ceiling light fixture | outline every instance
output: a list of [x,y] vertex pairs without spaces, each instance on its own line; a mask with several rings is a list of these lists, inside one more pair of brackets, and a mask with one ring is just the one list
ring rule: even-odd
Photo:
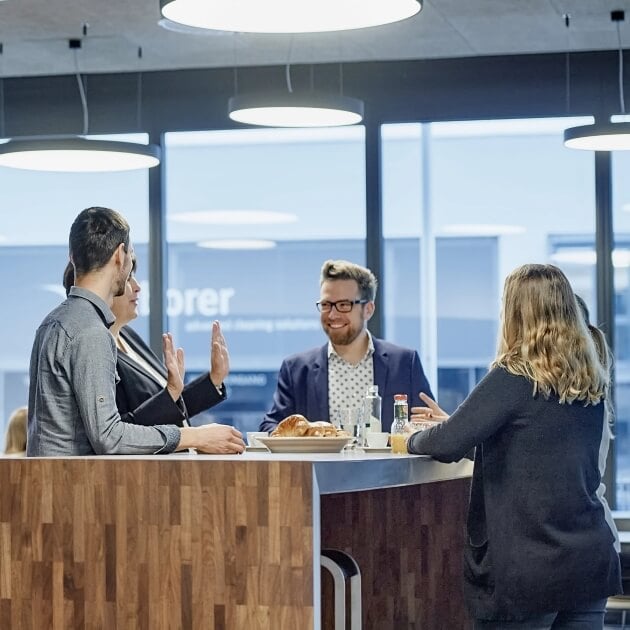
[[220,35],[224,32],[218,31],[213,33],[207,29],[192,26],[171,20],[163,17],[158,22],[158,26],[159,26],[168,31],[182,34],[203,35]]
[[280,224],[293,223],[297,221],[297,215],[290,213],[261,210],[243,210],[213,210],[182,212],[169,215],[169,220],[176,222],[190,224],[229,225],[245,225]]
[[[595,122],[595,124],[569,128],[564,131],[564,143],[566,147],[575,149],[601,151],[630,150],[630,122]],[[616,24],[618,40],[618,56],[619,64],[618,69],[619,97],[621,114],[625,116],[625,105],[623,85],[623,49],[621,41],[620,22],[625,20],[625,12],[621,10],[613,10],[611,14],[611,20]]]
[[151,145],[142,145],[134,143],[63,136],[53,137],[21,139],[12,139],[8,142],[0,145],[0,166],[27,170],[59,172],[110,172],[149,168],[159,164],[159,148]]
[[343,95],[343,67],[339,63],[339,94],[315,92],[314,88],[313,69],[311,65],[311,91],[297,93],[293,91],[290,72],[290,64],[286,64],[285,71],[287,92],[276,92],[256,94],[238,94],[238,83],[235,69],[235,95],[228,100],[228,114],[230,119],[236,122],[258,126],[302,128],[309,127],[330,127],[352,125],[362,122],[364,114],[364,106],[363,101]]
[[259,239],[216,239],[212,240],[201,241],[196,244],[201,248],[228,250],[264,250],[276,248],[276,242],[271,240]]
[[[77,136],[40,136],[14,139],[0,145],[0,166],[29,170],[63,172],[89,172],[122,171],[153,167],[160,163],[160,150],[158,146],[106,140],[100,140]],[[89,123],[87,103],[84,84],[78,69],[77,50],[81,48],[81,39],[70,39],[69,44],[75,55],[76,76],[83,112],[83,136],[87,136]],[[84,36],[88,27],[84,26]]]
[[165,18],[191,27],[248,33],[302,33],[347,30],[370,27],[400,21],[418,13],[423,8],[419,0],[316,0],[241,0],[237,3],[232,0],[160,0],[161,13]]
[[229,116],[233,121],[252,125],[276,127],[322,127],[352,125],[361,122],[364,111],[363,102],[357,99],[335,95],[329,95],[280,93],[276,94],[234,96],[229,99],[228,108]]
[[526,232],[526,228],[522,225],[506,224],[448,224],[443,227],[442,233],[457,236],[491,236],[489,237],[502,236],[519,235]]

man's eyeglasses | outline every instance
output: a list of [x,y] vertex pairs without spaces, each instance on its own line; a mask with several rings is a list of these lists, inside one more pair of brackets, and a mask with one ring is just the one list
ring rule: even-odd
[[361,298],[356,300],[342,300],[334,302],[330,301],[319,301],[315,303],[320,312],[325,313],[330,312],[334,307],[340,313],[347,313],[351,311],[356,304],[365,304],[369,301]]

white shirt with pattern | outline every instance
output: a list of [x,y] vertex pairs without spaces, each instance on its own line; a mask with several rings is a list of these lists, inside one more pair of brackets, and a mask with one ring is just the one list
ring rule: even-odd
[[355,364],[350,363],[338,355],[330,341],[328,345],[328,398],[330,417],[330,422],[337,423],[342,409],[349,408],[362,408],[364,398],[368,387],[374,383],[374,374],[373,361],[374,345],[370,332],[366,331],[368,335],[368,347],[366,353],[359,363]]

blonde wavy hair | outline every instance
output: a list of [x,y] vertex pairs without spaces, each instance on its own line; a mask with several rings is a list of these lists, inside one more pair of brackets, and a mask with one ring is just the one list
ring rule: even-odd
[[5,454],[23,454],[26,452],[27,432],[27,407],[19,407],[11,415],[8,422],[5,438]]
[[534,383],[534,395],[540,393],[547,398],[554,392],[562,404],[583,401],[585,405],[598,403],[606,397],[610,383],[609,362],[598,353],[595,343],[579,308],[575,296],[568,280],[561,270],[552,265],[530,264],[517,268],[507,277],[504,287],[501,326],[496,357],[492,365],[502,367],[512,374],[523,376]]

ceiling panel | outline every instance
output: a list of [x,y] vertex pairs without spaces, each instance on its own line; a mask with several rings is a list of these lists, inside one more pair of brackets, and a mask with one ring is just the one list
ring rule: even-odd
[[[4,46],[4,54],[0,55],[0,76],[23,76],[73,73],[75,69],[74,54],[68,49],[67,38],[81,37],[83,23],[89,24],[87,37],[77,56],[80,71],[89,73],[191,68],[387,60],[407,60],[471,56],[613,49],[617,47],[616,26],[610,22],[610,10],[620,8],[630,11],[630,0],[530,0],[526,2],[513,0],[426,0],[423,9],[417,16],[396,24],[349,32],[293,35],[262,35],[214,32],[196,34],[171,32],[159,27],[159,0],[5,0],[0,2],[0,41]],[[621,25],[623,46],[630,45],[630,15]],[[566,29],[562,15],[571,14],[570,28]],[[138,60],[138,47],[143,49],[143,58]]]

